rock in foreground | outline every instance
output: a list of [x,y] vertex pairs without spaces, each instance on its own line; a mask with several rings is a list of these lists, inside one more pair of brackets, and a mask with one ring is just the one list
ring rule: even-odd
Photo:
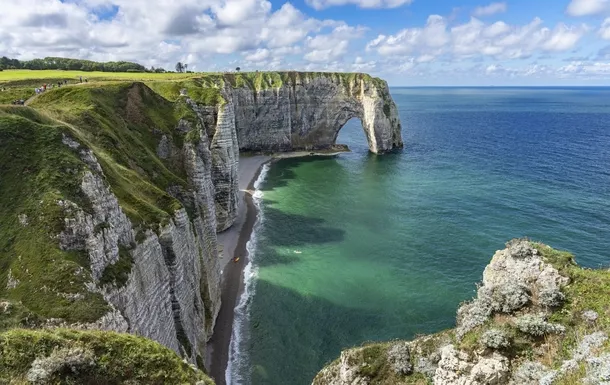
[[569,253],[557,251],[545,245],[524,240],[512,240],[505,249],[497,252],[484,272],[482,283],[474,300],[459,307],[456,328],[408,342],[393,342],[369,345],[344,351],[339,358],[321,371],[314,380],[313,385],[341,385],[396,384],[475,385],[610,384],[610,271],[585,269],[577,266]]
[[176,353],[151,340],[127,334],[93,331],[76,331],[61,329],[50,331],[17,330],[0,333],[0,383],[39,384],[181,384],[214,385],[212,381],[202,372],[182,360]]

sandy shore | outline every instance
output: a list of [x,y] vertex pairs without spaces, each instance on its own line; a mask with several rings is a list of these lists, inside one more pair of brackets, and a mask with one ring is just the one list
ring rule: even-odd
[[[256,219],[256,208],[249,192],[254,189],[254,184],[263,165],[272,159],[270,156],[240,156],[239,163],[239,178],[240,200],[237,219],[232,227],[218,234],[218,242],[222,250],[221,266],[223,267],[222,278],[221,307],[212,336],[207,346],[207,355],[208,361],[206,365],[209,371],[209,375],[214,379],[217,385],[225,385],[225,371],[227,366],[234,314],[234,310],[239,296],[243,290],[243,269],[247,263],[247,254],[246,245],[250,238]],[[240,258],[237,263],[230,263],[235,256]]]
[[[239,163],[239,175],[240,205],[238,211],[238,216],[232,227],[218,234],[218,242],[222,250],[221,266],[223,266],[221,296],[222,304],[212,336],[207,346],[207,358],[206,367],[217,385],[225,385],[225,373],[228,361],[230,340],[231,339],[235,307],[240,296],[244,289],[243,270],[248,261],[246,245],[250,238],[257,216],[257,210],[251,195],[254,190],[254,183],[258,177],[264,164],[276,159],[312,156],[334,156],[346,151],[344,149],[339,151],[318,151],[312,152],[304,151],[281,153],[270,156],[260,155],[240,156]],[[239,261],[235,263],[230,261],[239,256]]]

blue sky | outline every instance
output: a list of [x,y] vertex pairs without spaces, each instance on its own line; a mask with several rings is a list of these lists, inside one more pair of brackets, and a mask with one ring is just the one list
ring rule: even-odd
[[172,68],[177,61],[188,62],[189,68],[200,71],[232,70],[238,65],[244,70],[310,70],[367,72],[385,78],[392,85],[610,85],[610,0],[509,0],[503,1],[377,0],[183,0],[179,2],[165,0],[0,0],[0,55],[25,59],[48,56],[78,57],[94,60],[133,60],[148,66]]

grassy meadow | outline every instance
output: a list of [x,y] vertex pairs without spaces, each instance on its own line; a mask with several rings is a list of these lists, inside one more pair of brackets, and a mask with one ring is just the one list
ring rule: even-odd
[[91,81],[116,80],[170,80],[185,79],[200,76],[196,73],[143,73],[121,72],[97,72],[75,71],[53,70],[5,70],[0,72],[0,87],[3,83],[10,82],[14,82],[26,80],[55,79],[70,79],[78,82],[79,77],[87,78]]
[[35,95],[34,89],[45,84],[56,84],[61,81],[67,80],[70,85],[79,84],[80,78],[87,79],[89,83],[120,81],[168,82],[192,79],[202,75],[195,73],[143,73],[121,72],[96,72],[74,71],[52,70],[5,70],[0,72],[0,104],[10,104],[15,100],[22,99],[26,100]]

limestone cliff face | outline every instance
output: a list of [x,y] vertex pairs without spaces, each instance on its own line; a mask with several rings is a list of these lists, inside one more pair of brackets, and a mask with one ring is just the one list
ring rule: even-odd
[[401,126],[396,106],[390,95],[388,87],[385,81],[361,74],[303,73],[280,73],[281,85],[264,85],[258,88],[247,82],[241,86],[232,85],[231,79],[227,79],[225,89],[226,99],[234,105],[238,144],[241,150],[254,151],[280,151],[326,149],[334,145],[339,131],[347,121],[354,117],[360,119],[371,151],[375,153],[383,153],[402,147]]
[[[190,218],[184,208],[175,211],[173,217],[156,232],[149,230],[137,236],[134,226],[125,214],[107,182],[104,173],[93,152],[69,137],[64,138],[64,143],[78,152],[89,168],[82,178],[81,190],[91,203],[91,211],[87,212],[69,201],[62,202],[65,216],[65,228],[59,236],[62,250],[81,250],[86,252],[90,261],[92,280],[88,285],[89,291],[101,293],[112,309],[95,324],[80,326],[133,333],[153,339],[174,350],[194,363],[202,364],[205,354],[205,345],[211,334],[220,305],[220,268],[218,264],[218,247],[216,241],[216,211],[212,178],[213,158],[202,122],[195,126],[182,120],[177,129],[196,133],[201,139],[195,143],[185,142],[182,149],[178,150],[171,144],[164,144],[167,153],[176,152],[182,158],[190,189],[174,193],[192,210]],[[130,264],[123,282],[102,281],[103,271],[125,263]]]

